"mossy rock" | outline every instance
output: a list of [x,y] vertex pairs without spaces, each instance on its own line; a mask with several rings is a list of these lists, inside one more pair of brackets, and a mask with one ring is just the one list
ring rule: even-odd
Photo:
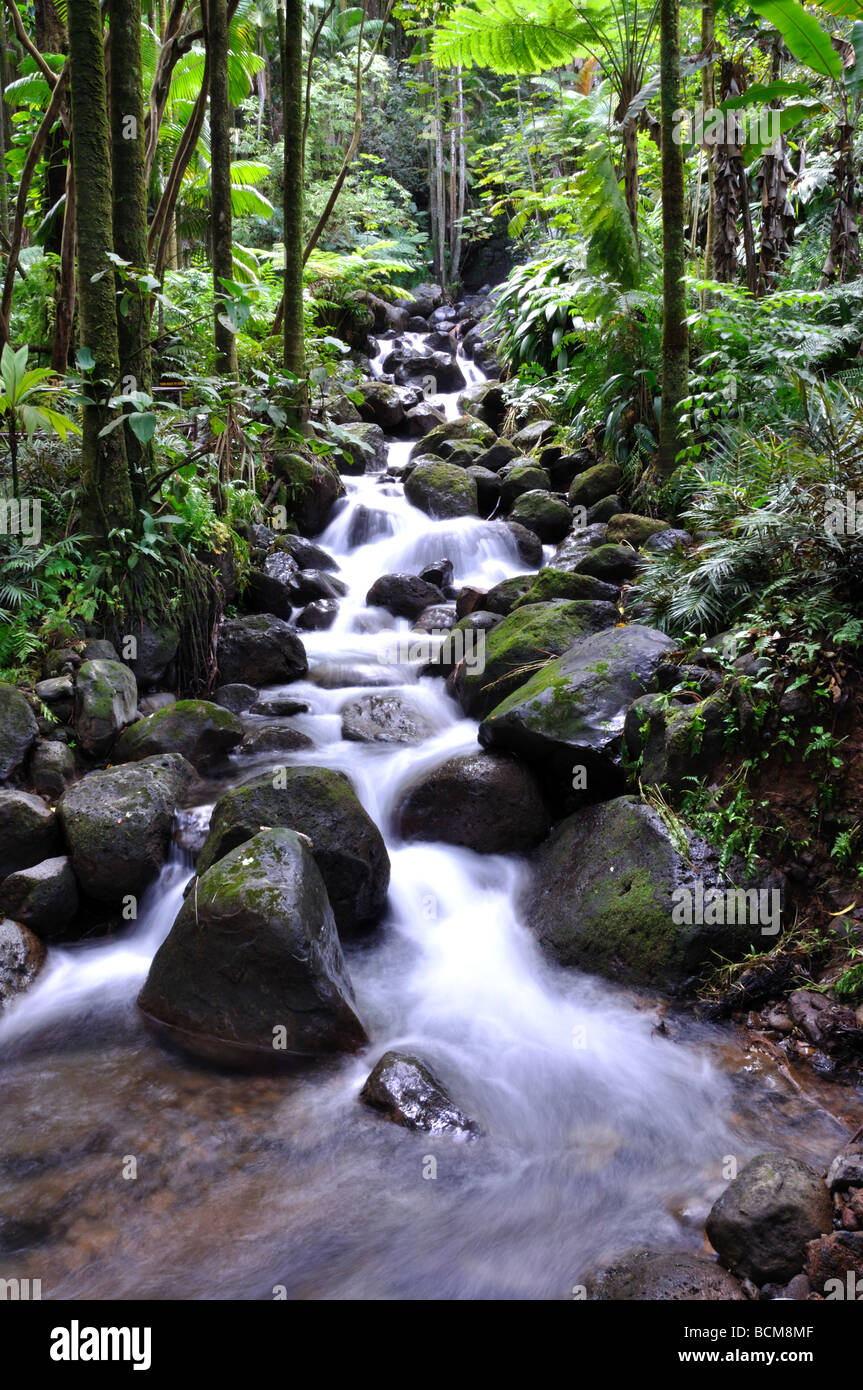
[[530,680],[535,667],[569,650],[577,639],[615,623],[618,614],[611,604],[575,600],[535,604],[516,608],[485,636],[485,660],[483,670],[478,670],[464,663],[457,667],[453,681],[454,691],[465,712],[476,718],[483,718],[503,700]]
[[82,747],[91,757],[99,758],[108,753],[121,729],[136,719],[138,698],[136,680],[131,670],[119,661],[96,659],[83,662],[77,674],[75,693],[75,731]]
[[627,545],[607,543],[599,546],[588,553],[576,566],[577,572],[589,575],[608,583],[622,583],[635,577],[643,564],[638,551]]
[[641,759],[639,775],[644,786],[659,786],[675,794],[681,792],[685,777],[703,777],[723,755],[725,727],[729,707],[725,696],[718,692],[702,700],[680,704],[658,694],[648,694],[635,701],[626,715],[624,735],[628,757],[632,760]]
[[428,432],[413,448],[410,455],[411,459],[423,454],[440,455],[441,446],[453,440],[476,443],[488,450],[495,442],[497,437],[494,430],[480,420],[470,416],[464,416],[445,423]]
[[489,591],[480,606],[486,611],[500,614],[504,617],[511,612],[517,603],[530,589],[535,578],[535,574],[524,574],[513,576],[500,582]]
[[600,463],[577,475],[571,484],[568,496],[569,505],[591,507],[601,499],[617,492],[623,481],[622,473],[618,465],[613,463]]
[[547,492],[539,490],[533,490],[522,494],[518,497],[510,513],[510,520],[534,532],[544,544],[553,544],[559,542],[569,532],[572,522],[572,514],[568,506],[559,498]]
[[258,775],[225,793],[215,805],[207,839],[199,856],[198,873],[203,873],[230,851],[254,836],[262,827],[286,827],[309,837],[316,862],[323,876],[339,930],[353,933],[368,928],[380,918],[386,903],[390,871],[389,858],[380,832],[363,808],[345,774],[320,766],[281,767]]
[[579,572],[569,572],[547,567],[540,571],[531,586],[513,607],[517,609],[526,605],[561,600],[572,600],[599,601],[617,603],[618,591],[616,587]]
[[136,761],[161,753],[180,753],[195,766],[205,765],[223,756],[240,743],[244,734],[243,724],[237,716],[223,707],[208,701],[191,699],[178,701],[160,709],[128,728],[117,742],[114,755],[116,762]]
[[344,492],[344,486],[335,468],[317,459],[310,459],[292,451],[276,448],[269,459],[269,472],[284,484],[282,494],[289,518],[294,521],[299,531],[305,535],[314,536],[324,528],[335,502]]
[[518,458],[500,468],[499,475],[502,486],[502,502],[504,509],[508,511],[522,494],[534,491],[548,492],[551,486],[548,474],[534,461]]
[[462,516],[478,516],[477,482],[461,467],[442,461],[433,462],[429,460],[418,463],[405,481],[405,496],[410,503],[433,519],[449,519]]
[[669,529],[669,523],[665,520],[647,517],[632,513],[618,512],[607,517],[607,534],[609,542],[616,543],[625,542],[636,547],[642,546],[653,535]]
[[38,738],[38,725],[34,714],[27,700],[17,688],[9,684],[1,684],[0,689],[0,782],[6,782],[22,773],[28,754]]

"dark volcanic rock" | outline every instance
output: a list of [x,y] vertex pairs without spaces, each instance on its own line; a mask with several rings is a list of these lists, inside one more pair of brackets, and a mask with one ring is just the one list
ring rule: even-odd
[[758,1285],[770,1282],[785,1282],[803,1269],[808,1243],[832,1229],[832,1204],[823,1178],[804,1162],[781,1152],[769,1152],[752,1159],[728,1186],[712,1208],[706,1224],[707,1235],[723,1263],[741,1277],[749,1277]]
[[605,1269],[591,1280],[588,1286],[588,1299],[596,1301],[740,1301],[746,1299],[740,1285],[728,1272],[715,1262],[688,1252],[654,1252],[642,1251],[625,1256]]
[[363,1086],[360,1097],[367,1105],[382,1112],[391,1120],[408,1128],[437,1134],[447,1132],[472,1136],[479,1132],[478,1127],[455,1106],[431,1070],[418,1058],[410,1054],[391,1051],[382,1056]]
[[544,836],[550,827],[550,817],[537,784],[530,770],[513,758],[476,753],[456,756],[426,774],[408,790],[397,812],[398,831],[405,840],[438,841],[463,846],[481,853],[508,854],[534,847]]
[[445,597],[440,588],[415,575],[401,574],[389,574],[381,577],[373,585],[366,596],[366,603],[370,606],[384,607],[396,616],[415,618],[428,606],[445,603]]
[[284,620],[266,614],[223,621],[219,630],[217,658],[220,681],[225,684],[244,683],[256,685],[287,682],[302,678],[307,673],[308,665],[302,642]]

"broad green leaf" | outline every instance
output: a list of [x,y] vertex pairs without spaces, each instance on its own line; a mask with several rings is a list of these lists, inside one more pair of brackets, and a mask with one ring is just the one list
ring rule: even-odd
[[150,412],[131,414],[127,417],[129,426],[132,432],[144,446],[150,443],[155,433],[157,419],[156,415]]
[[800,61],[821,75],[839,81],[842,74],[842,63],[829,38],[812,13],[804,8],[798,0],[751,0],[752,8],[780,33],[791,53]]

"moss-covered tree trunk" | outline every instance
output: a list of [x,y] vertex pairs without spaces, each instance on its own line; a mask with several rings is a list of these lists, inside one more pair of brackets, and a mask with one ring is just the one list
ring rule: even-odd
[[91,393],[95,403],[83,407],[82,480],[84,495],[84,522],[90,531],[105,536],[112,527],[132,527],[135,515],[123,427],[117,428],[102,438],[99,433],[112,417],[106,401],[116,390],[120,373],[114,274],[109,256],[113,252],[112,191],[110,172],[110,142],[103,47],[104,38],[99,0],[76,0],[68,9],[74,170],[78,197],[78,267],[81,347],[90,351],[95,361]]
[[303,0],[285,0],[282,28],[284,186],[284,231],[285,253],[283,335],[283,363],[286,371],[303,378],[305,370],[303,283],[303,256],[304,244],[303,221],[303,64],[302,60]]
[[[716,224],[715,168],[712,152],[707,149],[708,201],[704,253],[704,278],[711,278],[714,273],[714,251]],[[704,0],[701,19],[701,43],[702,53],[713,54],[715,47],[715,14],[716,0]],[[715,63],[711,61],[704,66],[701,75],[701,94],[704,121],[708,120],[715,106]]]
[[210,56],[211,225],[213,279],[215,302],[214,327],[217,372],[223,375],[235,375],[237,368],[235,335],[224,321],[226,292],[223,280],[233,280],[233,244],[231,190],[230,107],[228,76],[228,0],[209,0],[209,20],[207,28],[207,40]]
[[[119,368],[124,391],[131,389],[150,393],[152,382],[149,336],[149,296],[138,278],[148,271],[147,232],[147,187],[145,167],[145,127],[143,97],[140,0],[108,0],[112,72],[111,95],[111,137],[114,204],[113,213],[114,248],[118,256],[130,263],[134,275],[128,275],[123,290],[118,317]],[[142,504],[146,501],[146,480],[152,470],[153,444],[143,444],[130,430],[125,439],[136,499]]]
[[674,469],[681,436],[678,406],[688,393],[688,337],[686,316],[684,204],[685,200],[684,152],[677,134],[675,114],[680,106],[679,0],[660,0],[662,175],[663,275],[662,396],[659,461],[660,471],[666,475]]

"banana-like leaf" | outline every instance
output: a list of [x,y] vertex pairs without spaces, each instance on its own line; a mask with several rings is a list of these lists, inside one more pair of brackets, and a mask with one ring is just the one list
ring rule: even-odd
[[819,74],[840,81],[842,74],[842,63],[827,34],[821,27],[814,15],[797,0],[751,0],[752,8],[780,33],[793,56]]

